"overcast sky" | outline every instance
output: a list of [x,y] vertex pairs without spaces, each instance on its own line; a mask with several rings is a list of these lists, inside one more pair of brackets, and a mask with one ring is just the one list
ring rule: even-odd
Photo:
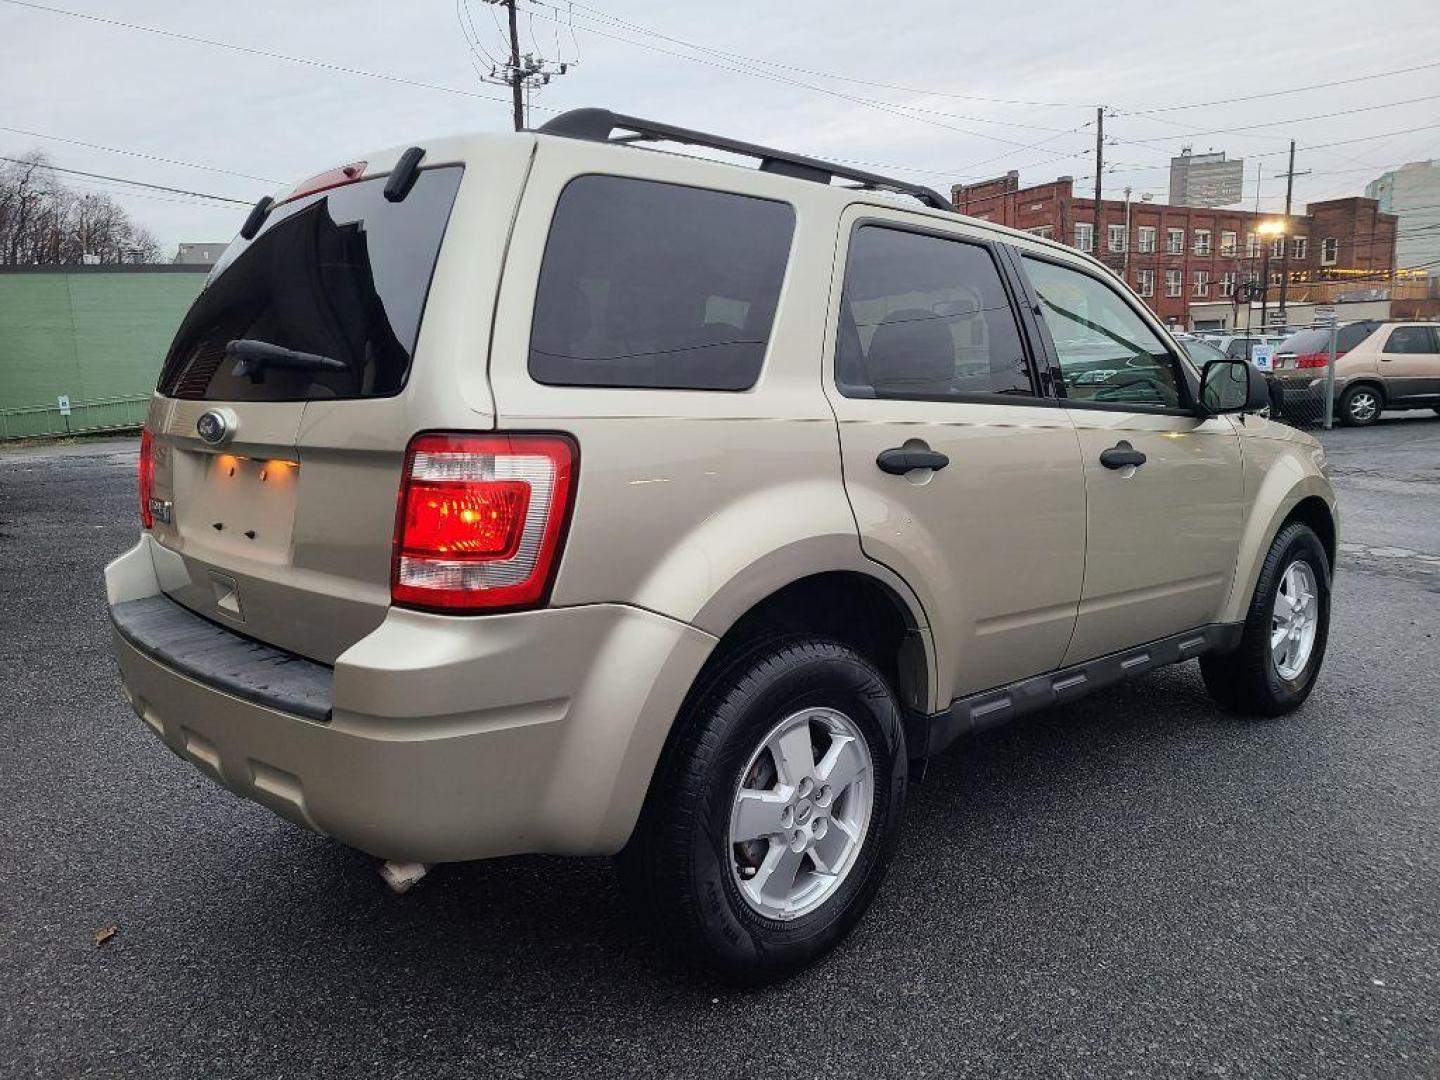
[[[1107,117],[1107,197],[1129,185],[1165,199],[1167,158],[1187,144],[1247,158],[1246,206],[1253,205],[1257,165],[1264,209],[1281,206],[1287,139],[1300,141],[1296,202],[1362,193],[1365,182],[1398,163],[1440,156],[1440,65],[1435,0],[1394,0],[1383,7],[1313,0],[1276,24],[1256,2],[1082,3],[1048,0],[986,5],[922,0],[675,4],[653,0],[521,1],[521,49],[579,63],[535,97],[534,123],[566,107],[597,105],[823,156],[846,158],[938,188],[1019,168],[1025,184],[1073,174],[1082,190],[1093,186],[1094,112],[1102,102],[1117,113]],[[55,165],[252,201],[276,187],[382,147],[462,130],[504,130],[510,123],[504,89],[479,82],[457,1],[278,0],[42,0],[46,6],[463,91],[417,87],[0,2],[0,125],[0,147],[6,157],[41,148]],[[230,239],[245,209],[70,177],[68,182],[110,191],[165,244]],[[469,0],[469,18],[483,48],[499,53],[498,8]],[[1295,93],[1272,92],[1392,71],[1384,77]],[[1253,100],[1180,109],[1173,107],[1263,94]]]

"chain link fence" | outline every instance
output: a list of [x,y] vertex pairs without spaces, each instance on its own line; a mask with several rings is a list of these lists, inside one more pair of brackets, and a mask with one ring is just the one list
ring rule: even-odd
[[1333,424],[1335,396],[1333,378],[1333,362],[1344,350],[1333,322],[1323,320],[1305,324],[1277,325],[1251,331],[1215,332],[1197,332],[1194,336],[1211,344],[1233,359],[1247,359],[1265,374],[1270,387],[1272,419],[1298,427],[1324,427]]

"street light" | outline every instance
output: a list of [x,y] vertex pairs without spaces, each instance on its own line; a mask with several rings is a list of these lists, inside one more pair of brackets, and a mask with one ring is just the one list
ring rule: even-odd
[[[1264,243],[1262,254],[1261,295],[1262,299],[1261,328],[1262,334],[1268,330],[1268,299],[1269,277],[1268,267],[1272,244]],[[1278,236],[1283,237],[1285,230],[1285,223],[1280,221],[1269,221],[1259,224],[1257,231],[1263,237],[1274,238]]]

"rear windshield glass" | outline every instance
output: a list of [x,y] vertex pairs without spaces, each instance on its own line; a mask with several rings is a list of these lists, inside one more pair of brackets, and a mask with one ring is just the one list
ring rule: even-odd
[[162,371],[159,392],[181,398],[213,400],[299,400],[378,397],[396,394],[406,382],[436,256],[463,171],[459,166],[422,170],[405,200],[392,204],[383,198],[384,177],[343,186],[277,208],[253,241],[236,240],[228,249],[181,326]]
[[595,175],[571,180],[559,199],[540,271],[529,356],[531,378],[550,385],[719,390],[745,390],[755,383],[761,369],[790,248],[795,214],[787,203],[650,181]]
[[[1301,355],[1320,353],[1328,353],[1330,342],[1330,328],[1311,328],[1296,332],[1279,345],[1277,352]],[[1337,333],[1337,352],[1342,354],[1355,348],[1375,331],[1379,324],[1371,322],[1362,322],[1341,326]]]

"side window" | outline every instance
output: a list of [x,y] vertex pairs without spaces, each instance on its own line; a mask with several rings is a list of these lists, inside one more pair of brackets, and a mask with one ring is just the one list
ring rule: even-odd
[[1023,261],[1028,276],[1040,298],[1042,312],[1056,349],[1067,398],[1085,402],[1177,407],[1181,402],[1175,359],[1141,317],[1114,289],[1086,273],[1026,256]]
[[850,397],[943,399],[957,395],[982,393],[1028,395],[1034,394],[1016,318],[990,250],[981,245],[867,224],[853,234],[846,271],[839,326],[836,373],[840,391]]
[[794,210],[785,203],[680,185],[591,174],[570,181],[558,201],[539,276],[528,363],[532,379],[550,385],[745,391],[759,378],[786,267],[794,224]]
[[1421,354],[1435,352],[1436,348],[1431,328],[1424,326],[1397,326],[1392,331],[1383,349],[1384,353]]

